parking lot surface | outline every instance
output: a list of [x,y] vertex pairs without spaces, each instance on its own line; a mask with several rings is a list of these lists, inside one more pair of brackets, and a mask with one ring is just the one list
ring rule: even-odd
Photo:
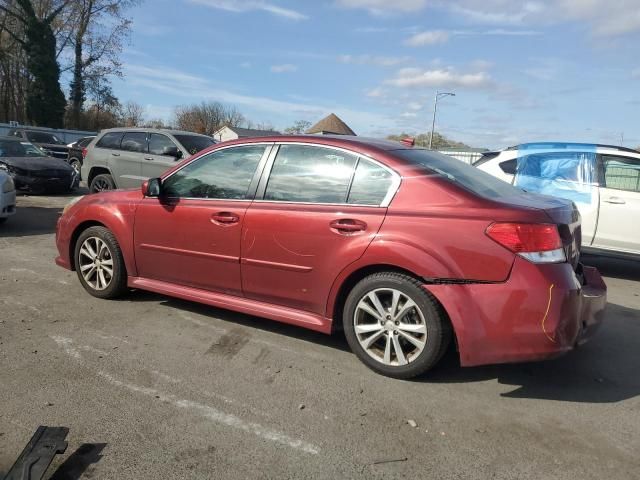
[[627,479],[640,478],[640,263],[586,257],[585,261],[601,269],[609,288],[606,321],[592,342],[560,359],[540,363],[460,368],[452,351],[438,368],[417,381],[392,380],[371,372],[349,352],[344,339],[319,334],[257,318],[138,291],[118,301],[101,301],[84,292],[74,273],[55,266],[54,226],[59,214],[71,197],[19,197],[18,201],[18,213],[0,228],[0,478],[10,467],[38,425],[69,426],[69,447],[50,469],[55,479],[262,478],[370,478]]

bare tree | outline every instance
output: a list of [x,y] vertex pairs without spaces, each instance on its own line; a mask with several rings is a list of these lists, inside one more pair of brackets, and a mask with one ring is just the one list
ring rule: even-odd
[[122,106],[121,118],[121,122],[122,126],[129,127],[135,127],[140,126],[144,123],[145,113],[145,108],[141,105],[133,101],[129,101]]
[[71,120],[74,127],[79,128],[82,109],[86,96],[86,83],[90,77],[113,75],[120,76],[122,71],[119,56],[122,49],[123,42],[130,33],[131,20],[125,17],[124,13],[130,7],[138,3],[138,0],[74,0],[70,15],[76,21],[70,26],[71,30],[68,40],[73,49],[73,78],[70,86]]
[[178,106],[175,110],[175,125],[179,129],[210,135],[225,125],[234,126],[239,126],[245,122],[244,116],[233,106],[226,106],[219,102],[213,101],[198,104]]
[[304,133],[311,127],[312,123],[306,120],[297,120],[292,126],[285,129],[284,132],[288,134],[300,134]]

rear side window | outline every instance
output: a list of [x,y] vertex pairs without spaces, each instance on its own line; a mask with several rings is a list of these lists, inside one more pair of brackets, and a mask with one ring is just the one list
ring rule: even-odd
[[393,183],[393,175],[389,171],[374,163],[364,159],[360,159],[358,163],[348,197],[347,203],[351,204],[368,205],[381,205]]
[[78,147],[83,148],[87,146],[93,139],[93,137],[88,137],[78,141],[77,146]]
[[97,142],[96,147],[100,148],[115,149],[119,149],[120,147],[121,141],[124,134],[123,132],[111,132],[107,133]]
[[349,186],[357,158],[356,156],[337,150],[313,146],[297,145],[281,145],[273,165],[264,196],[265,200],[312,203],[346,203]]
[[128,132],[124,134],[121,143],[121,150],[129,151],[134,152],[147,152],[147,134],[144,132]]
[[516,174],[517,168],[517,159],[514,159],[510,160],[499,163],[499,165],[501,169],[505,174],[514,175]]
[[636,192],[640,192],[640,160],[633,159],[626,157],[603,155],[602,159],[604,171],[604,187],[614,189]]
[[206,155],[190,163],[166,179],[163,183],[163,191],[166,196],[176,198],[246,199],[250,185],[266,146],[239,146],[216,151]]
[[29,131],[26,132],[26,136],[29,141],[34,143],[53,144],[60,144],[64,143],[54,135],[46,132]]
[[434,151],[413,148],[393,151],[396,155],[414,165],[424,168],[426,174],[437,175],[476,194],[488,198],[493,198],[523,193],[523,191],[473,166]]

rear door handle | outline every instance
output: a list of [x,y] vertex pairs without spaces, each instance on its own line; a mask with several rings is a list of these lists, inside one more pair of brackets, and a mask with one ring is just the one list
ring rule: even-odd
[[216,224],[221,225],[231,225],[235,224],[239,222],[240,218],[239,216],[231,212],[217,212],[211,216],[211,221]]
[[626,204],[626,202],[625,200],[618,197],[610,197],[604,200],[606,203],[615,204]]
[[111,155],[115,157],[119,157],[120,155],[119,153],[115,153],[113,151]]
[[341,219],[330,222],[330,227],[339,233],[344,234],[349,234],[358,232],[366,230],[367,226],[365,222],[359,220],[351,219]]

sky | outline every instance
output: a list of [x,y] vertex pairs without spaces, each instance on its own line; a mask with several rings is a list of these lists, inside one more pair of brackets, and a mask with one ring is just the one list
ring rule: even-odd
[[439,101],[436,130],[451,138],[476,147],[499,148],[529,141],[576,141],[621,144],[634,147],[640,145],[640,0],[195,0],[147,0],[131,10],[132,35],[122,54],[124,78],[113,80],[114,91],[122,102],[133,100],[145,106],[147,118],[170,120],[176,105],[212,100],[236,106],[247,118],[283,129],[302,119],[314,123],[333,111],[359,135],[377,137],[404,132],[415,134],[430,131],[436,91],[456,93]]

